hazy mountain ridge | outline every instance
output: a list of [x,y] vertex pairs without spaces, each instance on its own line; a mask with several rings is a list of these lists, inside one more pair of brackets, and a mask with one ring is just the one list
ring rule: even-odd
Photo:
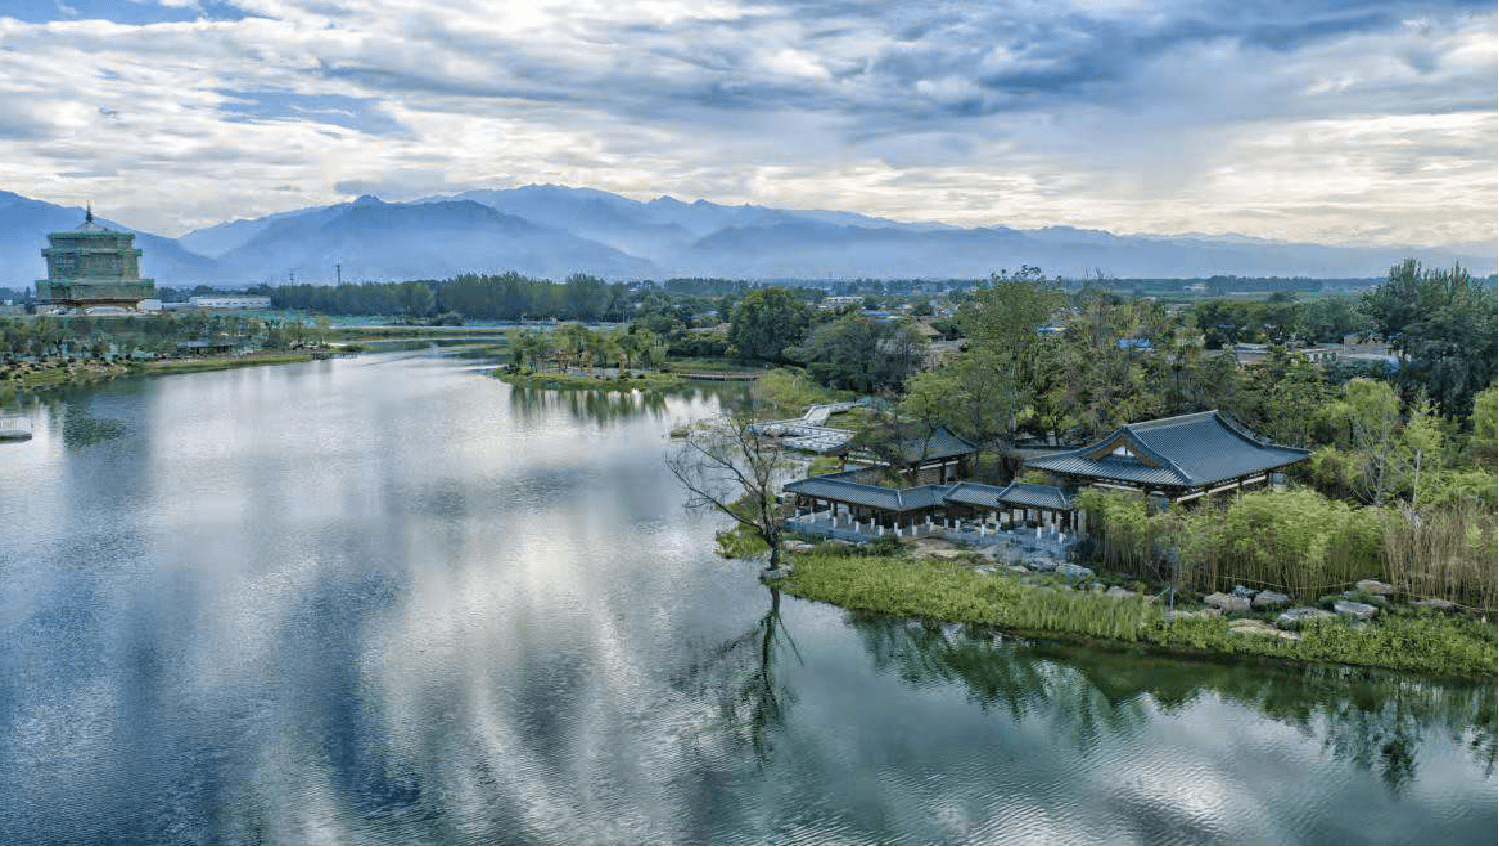
[[[40,251],[48,245],[47,234],[73,229],[83,222],[85,211],[82,207],[60,206],[0,190],[0,285],[19,289],[47,276],[46,265]],[[98,222],[112,228],[136,233],[135,245],[142,250],[143,276],[168,282],[174,279],[210,278],[219,271],[213,260],[184,249],[177,240],[132,229],[100,216]]]
[[[295,210],[205,227],[174,239],[137,231],[144,273],[167,285],[278,283],[291,278],[312,283],[333,283],[339,265],[344,281],[450,277],[455,273],[512,271],[558,279],[577,271],[618,279],[706,276],[738,278],[981,278],[1000,269],[1036,264],[1050,273],[1079,278],[1098,270],[1118,277],[1199,277],[1222,273],[1249,276],[1376,277],[1407,255],[1431,265],[1462,264],[1480,275],[1492,273],[1497,263],[1492,246],[1466,244],[1435,248],[1391,248],[1289,243],[1238,235],[1125,236],[1062,225],[1025,229],[902,222],[854,213],[680,201],[667,195],[643,202],[600,190],[530,184],[389,203],[367,195],[350,202]],[[82,219],[83,211],[0,191],[0,285],[21,286],[46,275],[40,252],[49,232],[72,228]]]

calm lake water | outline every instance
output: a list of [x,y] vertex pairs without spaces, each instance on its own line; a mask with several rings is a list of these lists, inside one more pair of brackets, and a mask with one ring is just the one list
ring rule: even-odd
[[1169,659],[1133,651],[995,639],[987,634],[858,615],[769,593],[750,564],[717,559],[710,540],[721,519],[683,512],[683,495],[661,463],[672,424],[719,408],[711,392],[656,400],[523,391],[484,377],[461,354],[424,349],[297,365],[118,382],[31,403],[35,440],[0,447],[0,842],[811,842],[1494,843],[1496,826],[1494,689],[1397,676]]

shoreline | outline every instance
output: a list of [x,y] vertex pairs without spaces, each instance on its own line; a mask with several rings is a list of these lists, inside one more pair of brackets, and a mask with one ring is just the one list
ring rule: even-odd
[[6,400],[23,393],[41,392],[57,388],[84,387],[124,377],[137,377],[202,372],[305,362],[329,358],[342,352],[335,349],[312,351],[277,351],[238,356],[225,355],[186,359],[169,359],[127,362],[111,362],[87,361],[72,365],[56,365],[0,381],[0,400]]
[[1435,611],[1397,610],[1381,614],[1380,620],[1363,625],[1337,617],[1308,622],[1293,633],[1266,629],[1230,630],[1235,621],[1263,619],[1181,615],[1169,621],[1162,606],[1145,597],[1110,597],[1096,591],[1072,590],[1059,580],[1055,585],[1028,585],[1002,572],[977,573],[971,558],[946,560],[912,559],[899,555],[863,555],[855,549],[821,549],[809,554],[787,553],[791,571],[766,582],[795,596],[852,610],[946,623],[987,627],[1014,637],[1105,643],[1111,647],[1144,649],[1182,657],[1268,660],[1297,664],[1356,666],[1471,680],[1495,679],[1494,626],[1477,620]]
[[689,379],[681,375],[649,372],[633,378],[597,377],[584,375],[541,372],[509,372],[504,366],[492,370],[489,376],[517,387],[559,390],[626,392],[667,390],[684,386]]

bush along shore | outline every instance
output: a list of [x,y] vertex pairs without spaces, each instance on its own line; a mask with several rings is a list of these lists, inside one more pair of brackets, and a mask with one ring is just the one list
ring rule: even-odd
[[685,378],[677,374],[643,371],[634,373],[624,372],[617,376],[598,373],[569,373],[545,371],[534,371],[523,367],[505,366],[492,370],[492,376],[505,382],[522,387],[561,390],[611,391],[658,390],[680,387],[685,383]]
[[308,361],[332,356],[337,350],[300,350],[287,352],[274,352],[136,361],[71,358],[46,359],[41,361],[0,366],[0,400],[18,393],[42,391],[60,387],[84,386],[124,376],[198,372]]
[[1434,607],[1391,603],[1377,592],[1388,586],[1365,584],[1352,598],[1323,597],[1316,608],[1291,614],[1276,595],[1258,604],[1246,592],[1208,596],[1209,608],[1168,610],[1164,597],[1141,592],[1142,586],[1104,585],[1086,568],[1049,573],[1033,572],[1025,566],[998,564],[976,552],[951,547],[910,550],[890,541],[879,545],[849,545],[843,542],[788,542],[792,566],[766,577],[769,582],[794,595],[861,611],[993,627],[1018,635],[1112,640],[1171,650],[1316,663],[1378,667],[1443,676],[1494,677],[1496,665],[1496,626],[1481,618]]

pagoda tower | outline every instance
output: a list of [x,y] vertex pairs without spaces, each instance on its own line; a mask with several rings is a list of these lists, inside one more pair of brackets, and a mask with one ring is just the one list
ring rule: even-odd
[[48,265],[48,279],[36,282],[38,301],[57,306],[85,309],[97,306],[137,307],[140,301],[155,296],[154,280],[140,278],[139,261],[142,251],[133,247],[134,234],[111,229],[95,222],[90,205],[83,222],[77,229],[49,234],[50,247],[41,251]]

